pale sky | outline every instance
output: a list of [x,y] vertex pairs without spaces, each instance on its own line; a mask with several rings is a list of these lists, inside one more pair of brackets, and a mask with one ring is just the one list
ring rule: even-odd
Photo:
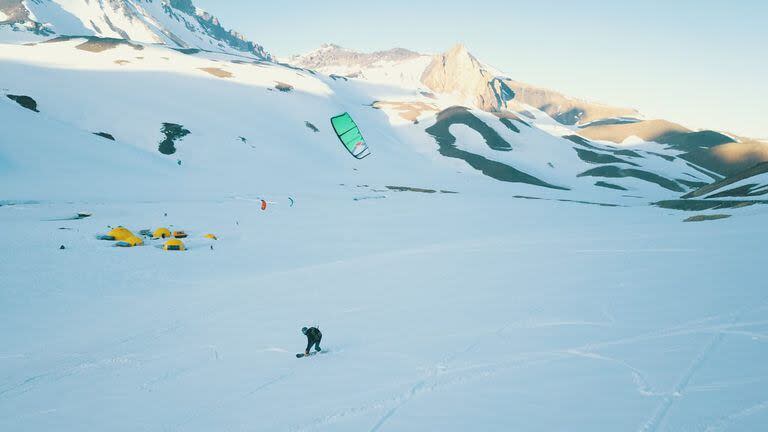
[[476,57],[508,74],[513,79],[557,90],[569,95],[614,105],[636,108],[649,117],[665,118],[693,128],[707,128],[727,131],[751,137],[768,138],[768,121],[763,111],[768,95],[768,0],[683,0],[618,2],[614,0],[529,0],[525,1],[503,0],[442,1],[422,0],[343,1],[339,0],[271,2],[247,0],[194,0],[195,4],[217,16],[225,26],[239,31],[279,57],[310,51],[323,43],[335,43],[351,49],[370,51],[400,47],[430,54],[445,51],[457,42],[463,42]]

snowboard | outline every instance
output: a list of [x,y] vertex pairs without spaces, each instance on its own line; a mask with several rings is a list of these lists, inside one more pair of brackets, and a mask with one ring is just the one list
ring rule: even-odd
[[296,354],[296,358],[300,358],[313,356],[313,355],[321,353],[323,353],[326,351],[311,351],[308,355],[303,353],[298,353]]

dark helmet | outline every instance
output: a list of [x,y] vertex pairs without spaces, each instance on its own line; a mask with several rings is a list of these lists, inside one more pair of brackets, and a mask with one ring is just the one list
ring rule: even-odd
[[303,327],[301,330],[304,335],[306,335],[308,330],[308,328],[307,327]]

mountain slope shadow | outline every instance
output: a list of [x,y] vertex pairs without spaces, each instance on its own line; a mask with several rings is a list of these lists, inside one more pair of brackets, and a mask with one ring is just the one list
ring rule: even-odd
[[682,193],[686,191],[676,182],[653,173],[638,169],[625,169],[611,165],[607,165],[587,170],[576,177],[585,177],[589,176],[593,177],[620,178],[632,177],[637,179],[656,184],[671,191]]
[[450,133],[450,126],[457,124],[463,124],[480,133],[489,148],[500,151],[512,151],[512,146],[508,143],[493,129],[480,119],[468,111],[467,107],[453,106],[439,113],[435,124],[425,130],[429,134],[437,141],[439,153],[444,156],[463,160],[475,169],[490,177],[500,181],[521,183],[561,190],[570,190],[567,188],[550,184],[501,162],[491,160],[477,154],[462,150],[456,147],[456,137]]

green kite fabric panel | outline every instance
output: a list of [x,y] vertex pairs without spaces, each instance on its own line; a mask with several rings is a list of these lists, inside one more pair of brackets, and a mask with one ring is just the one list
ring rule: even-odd
[[334,130],[342,143],[352,156],[358,159],[362,159],[370,155],[370,151],[357,125],[348,113],[345,113],[330,119]]

